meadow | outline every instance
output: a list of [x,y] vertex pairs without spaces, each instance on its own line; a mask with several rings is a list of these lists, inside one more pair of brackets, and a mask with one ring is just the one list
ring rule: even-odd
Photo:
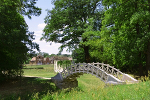
[[56,74],[53,69],[53,65],[40,65],[36,66],[26,66],[24,70],[24,76],[33,76],[31,77],[22,77],[21,80],[15,80],[8,82],[2,86],[0,86],[0,100],[150,100],[150,82],[149,80],[141,82],[137,84],[118,85],[112,86],[114,85],[106,85],[98,78],[89,74],[85,74],[82,76],[78,77],[78,87],[70,90],[68,89],[61,90],[56,87],[54,83],[52,83],[50,79],[46,79],[36,78],[39,77],[44,77],[49,78],[55,76]]
[[29,76],[42,77],[50,78],[56,75],[56,72],[55,74],[53,64],[49,64],[51,65],[26,65],[23,70],[24,72],[24,76]]

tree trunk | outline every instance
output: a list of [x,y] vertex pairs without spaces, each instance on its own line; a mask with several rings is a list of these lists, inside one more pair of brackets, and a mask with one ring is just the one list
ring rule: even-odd
[[85,61],[86,63],[90,63],[90,59],[89,50],[89,46],[85,46],[84,44],[84,49],[85,57]]
[[[83,48],[84,48],[85,60],[86,63],[90,63],[90,57],[89,50],[89,46],[84,45]],[[83,42],[87,41],[87,38],[86,38],[82,40],[84,41]]]
[[[139,71],[138,71],[140,76],[143,76],[143,66],[142,61],[143,61],[141,56],[142,52],[138,49],[140,48],[137,48],[138,50],[139,55],[138,53],[138,61],[139,59],[138,63],[139,61],[138,67]],[[140,27],[139,23],[136,24],[136,28],[137,38],[138,38],[140,34]],[[138,11],[138,7],[137,2],[139,1],[136,1],[135,4],[135,11],[137,12]]]
[[138,64],[139,71],[139,75],[142,76],[144,75],[143,70],[143,66],[141,61],[142,61],[141,57],[141,53],[140,51],[138,57],[139,55],[139,66]]
[[149,42],[147,47],[146,60],[146,71],[147,69],[146,74],[148,77],[148,72],[150,72],[150,42]]
[[[146,73],[147,77],[150,71],[150,42],[149,40],[147,46],[146,59],[146,71],[147,69]],[[148,0],[148,4],[150,4],[150,0]],[[150,23],[149,25],[149,33],[150,31]],[[150,13],[150,5],[148,10],[149,10]]]
[[[143,76],[143,66],[142,61],[143,61],[141,56],[142,52],[138,49],[139,54],[138,55],[139,62],[138,67],[139,71],[138,71],[140,76]],[[137,37],[139,37],[137,36],[141,34],[140,33],[139,24],[137,22],[136,27]]]

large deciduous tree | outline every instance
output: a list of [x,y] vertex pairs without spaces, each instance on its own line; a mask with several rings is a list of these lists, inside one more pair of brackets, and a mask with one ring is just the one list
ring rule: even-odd
[[[30,4],[28,0],[1,0],[0,5],[0,77],[6,74],[5,71],[7,71],[7,75],[8,74],[12,74],[16,75],[17,70],[19,70],[22,66],[22,65],[27,59],[28,53],[32,53],[33,50],[31,49],[37,49],[39,48],[38,44],[32,42],[34,38],[34,33],[28,31],[28,27],[22,15],[19,12],[22,10],[17,10],[21,8],[21,9],[25,9],[30,5],[34,6],[35,5],[31,2],[36,0],[29,0],[31,1]],[[27,13],[24,15],[28,15],[30,18],[30,15],[37,13],[40,13],[40,9],[39,9],[35,7],[36,9],[33,8],[33,9],[29,7],[30,10],[34,12],[22,11],[25,12]],[[24,5],[20,6],[20,3],[24,3],[26,2],[27,4],[22,4]],[[24,6],[26,5],[26,7]],[[2,73],[3,71],[3,75]]]
[[[99,7],[101,3],[100,0],[54,0],[53,2],[55,6],[52,10],[48,10],[48,13],[45,19],[46,26],[44,29],[44,33],[42,38],[40,39],[45,39],[48,43],[49,41],[59,43],[63,44],[60,47],[62,51],[63,49],[63,48],[67,47],[70,49],[76,48],[79,44],[81,39],[83,42],[87,41],[87,38],[81,38],[83,33],[84,33],[86,28],[85,24],[88,23],[87,19],[96,16]],[[84,45],[81,47],[83,47],[85,55],[85,62],[90,62],[89,47],[88,45]]]
[[107,9],[106,8],[105,16],[103,21],[103,25],[102,32],[104,35],[104,37],[107,37],[106,41],[111,40],[112,50],[111,54],[114,62],[114,64],[118,66],[118,68],[127,70],[128,69],[133,71],[137,71],[140,75],[148,74],[148,70],[150,70],[150,33],[150,22],[149,18],[150,12],[150,0],[114,0],[104,0],[103,3]]

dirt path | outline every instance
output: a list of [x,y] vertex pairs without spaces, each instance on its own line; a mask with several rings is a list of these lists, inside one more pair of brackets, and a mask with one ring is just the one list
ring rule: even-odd
[[41,77],[33,76],[22,76],[25,77],[30,77],[43,79],[52,79],[50,78]]

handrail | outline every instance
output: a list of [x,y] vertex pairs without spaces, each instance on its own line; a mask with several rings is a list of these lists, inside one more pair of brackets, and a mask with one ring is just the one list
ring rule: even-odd
[[[61,74],[63,79],[64,79],[71,76],[72,74],[77,73],[89,73],[99,78],[104,82],[107,83],[108,82],[110,78],[109,79],[110,75],[112,77],[111,75],[106,72],[104,72],[106,71],[96,66],[90,64],[82,63],[77,63],[79,64],[75,64],[68,67],[61,72],[59,73]],[[114,77],[113,79],[116,81],[116,80]],[[123,81],[118,81],[121,82]]]
[[[58,77],[61,77],[59,78],[61,82],[62,81],[65,79],[70,78],[76,77],[75,78],[79,75],[80,75],[83,73],[89,73],[101,79],[103,82],[108,83],[119,84],[123,84],[127,81],[134,82],[134,83],[138,81],[136,80],[130,76],[123,73],[118,69],[114,68],[115,67],[108,65],[110,64],[96,63],[79,63],[69,66],[61,71],[58,76],[57,74],[56,76],[58,80]],[[52,78],[55,79],[55,78],[56,77]],[[81,73],[81,74],[77,74],[80,73]]]
[[97,62],[99,63],[88,63],[93,65],[96,66],[96,64],[98,68],[99,67],[105,71],[109,74],[110,74],[121,80],[123,79],[124,72],[123,74],[120,70],[113,67],[108,64],[101,63]]

